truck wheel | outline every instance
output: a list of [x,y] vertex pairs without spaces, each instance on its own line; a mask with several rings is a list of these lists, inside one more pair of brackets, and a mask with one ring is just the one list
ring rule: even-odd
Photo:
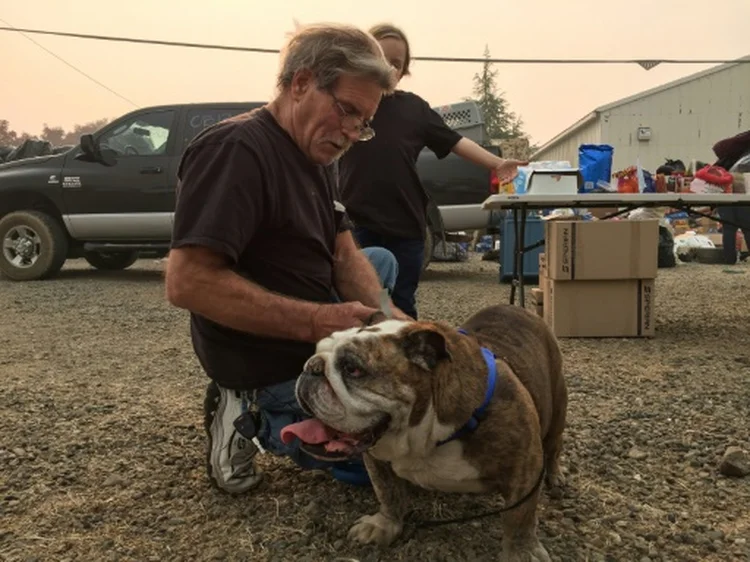
[[93,251],[85,251],[84,256],[85,260],[92,266],[100,270],[122,270],[127,268],[137,261],[139,255],[139,251],[109,251],[105,252]]
[[430,226],[426,227],[424,252],[422,268],[422,273],[424,273],[427,269],[432,260],[434,249],[434,235]]
[[18,211],[7,214],[0,220],[0,271],[7,278],[14,281],[25,281],[47,279],[58,273],[66,260],[69,246],[67,234],[59,221],[44,213],[36,211]]

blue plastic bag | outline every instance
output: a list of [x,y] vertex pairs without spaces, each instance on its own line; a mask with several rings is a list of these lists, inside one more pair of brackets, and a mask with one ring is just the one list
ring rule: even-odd
[[655,181],[651,173],[643,169],[643,171],[645,186],[642,193],[656,193],[655,185]]
[[613,157],[613,147],[605,144],[599,145],[587,144],[579,145],[579,167],[583,180],[582,192],[594,191],[599,180],[609,183],[611,178]]

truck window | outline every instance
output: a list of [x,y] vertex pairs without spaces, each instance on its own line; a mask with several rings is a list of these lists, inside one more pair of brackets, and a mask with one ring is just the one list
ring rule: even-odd
[[230,109],[218,108],[212,108],[194,109],[188,112],[186,120],[186,126],[182,146],[186,148],[192,139],[205,129],[219,122],[239,114],[245,113],[251,110],[248,106],[245,108],[234,108]]
[[102,148],[108,148],[115,151],[118,157],[165,155],[167,144],[173,126],[175,113],[174,109],[141,114],[126,122],[106,132],[100,137],[99,141]]

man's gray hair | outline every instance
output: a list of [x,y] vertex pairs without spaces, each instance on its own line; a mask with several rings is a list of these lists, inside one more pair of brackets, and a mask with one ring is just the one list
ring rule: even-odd
[[277,80],[277,86],[283,91],[290,87],[295,74],[302,70],[308,70],[313,74],[319,87],[324,90],[333,87],[340,76],[346,75],[369,79],[378,84],[388,94],[395,88],[396,78],[393,68],[385,58],[379,43],[371,34],[352,26],[336,24],[316,24],[303,27],[294,33],[282,51],[281,67]]

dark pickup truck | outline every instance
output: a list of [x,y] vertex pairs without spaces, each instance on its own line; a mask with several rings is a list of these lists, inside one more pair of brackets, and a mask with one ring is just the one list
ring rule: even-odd
[[[169,251],[175,202],[176,170],[184,147],[203,129],[226,118],[262,106],[263,102],[229,103],[184,104],[143,108],[124,115],[93,134],[82,136],[78,145],[60,153],[17,160],[0,164],[0,272],[8,279],[19,281],[44,279],[54,276],[68,259],[85,258],[93,267],[104,270],[126,269],[142,256],[162,257]],[[432,254],[432,243],[452,232],[488,228],[491,214],[481,209],[481,204],[493,190],[492,177],[487,171],[452,154],[440,161],[426,149],[418,161],[419,174],[430,197],[427,265]],[[486,147],[498,154],[498,147]]]

